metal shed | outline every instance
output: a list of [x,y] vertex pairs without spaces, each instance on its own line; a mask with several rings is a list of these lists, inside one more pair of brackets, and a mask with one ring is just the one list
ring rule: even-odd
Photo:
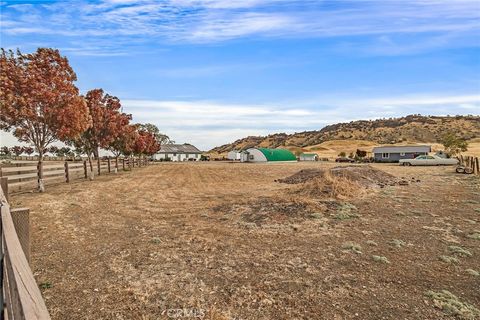
[[314,153],[303,153],[299,155],[299,161],[318,161],[318,155]]
[[297,161],[296,157],[291,151],[284,149],[279,149],[257,148],[250,148],[242,152],[241,162],[286,162]]
[[236,161],[237,160],[241,160],[241,152],[236,150],[232,150],[227,153],[227,159]]

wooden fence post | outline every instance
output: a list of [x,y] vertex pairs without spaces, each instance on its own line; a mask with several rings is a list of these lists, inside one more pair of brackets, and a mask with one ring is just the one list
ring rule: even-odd
[[112,172],[111,171],[111,163],[110,156],[108,156],[107,159],[108,169],[108,173]]
[[22,248],[25,255],[29,264],[31,263],[30,256],[30,224],[29,213],[30,213],[28,208],[16,208],[14,209],[10,209],[11,215],[16,232]]
[[118,171],[118,155],[115,159],[115,166],[117,173]]
[[87,160],[85,160],[83,161],[84,169],[84,176],[86,180],[88,177],[87,162]]
[[101,167],[100,158],[101,157],[97,156],[97,169],[99,177],[101,173]]
[[8,177],[1,177],[0,180],[0,185],[6,198],[6,199],[8,203],[9,198],[8,187]]
[[476,170],[477,175],[480,175],[480,167],[479,158],[475,158],[475,162]]
[[124,170],[125,172],[125,158],[122,158],[123,171]]
[[68,161],[65,161],[64,165],[65,167],[65,177],[66,183],[69,183],[70,182],[69,167]]

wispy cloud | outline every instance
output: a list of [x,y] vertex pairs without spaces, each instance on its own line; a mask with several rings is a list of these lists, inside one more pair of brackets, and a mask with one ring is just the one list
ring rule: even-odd
[[[395,117],[419,113],[423,114],[438,115],[473,114],[480,115],[480,95],[476,94],[468,95],[448,96],[432,95],[401,96],[385,98],[345,100],[334,102],[317,101],[323,108],[304,107],[302,101],[298,103],[299,107],[290,107],[279,104],[262,104],[254,105],[233,104],[210,101],[174,101],[152,100],[123,100],[122,104],[125,112],[133,114],[133,122],[147,122],[154,123],[174,140],[180,143],[190,142],[205,150],[251,135],[265,135],[278,132],[285,132],[290,133],[308,130],[318,130],[327,125],[341,122],[345,122],[362,119],[373,119]],[[0,133],[0,137],[3,143],[14,145],[16,141],[10,134]]]
[[[144,0],[140,1],[122,0],[104,0],[99,2],[50,2],[40,5],[29,4],[13,5],[8,2],[2,5],[2,32],[13,35],[30,34],[57,35],[73,38],[78,37],[127,37],[133,42],[147,38],[154,42],[195,43],[212,43],[246,37],[323,37],[372,36],[373,45],[390,48],[389,54],[397,52],[404,53],[410,49],[416,51],[458,42],[460,46],[479,45],[473,38],[463,36],[480,30],[480,2],[468,0],[448,1],[314,1],[307,0],[297,1],[270,0],[168,0],[164,1]],[[409,43],[399,43],[395,37],[404,34],[424,34],[418,41],[410,37]]]

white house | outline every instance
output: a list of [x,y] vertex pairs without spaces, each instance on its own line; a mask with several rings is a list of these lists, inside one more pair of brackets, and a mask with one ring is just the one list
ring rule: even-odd
[[154,160],[167,161],[196,161],[200,160],[202,152],[194,146],[190,144],[184,143],[186,144],[169,144],[161,145],[161,148],[153,157]]
[[235,161],[240,160],[241,160],[241,152],[236,150],[233,150],[227,153],[227,159]]

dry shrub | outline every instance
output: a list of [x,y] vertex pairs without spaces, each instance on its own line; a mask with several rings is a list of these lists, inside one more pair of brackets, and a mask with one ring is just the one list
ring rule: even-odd
[[302,184],[296,191],[296,193],[311,197],[318,197],[345,200],[360,197],[367,193],[367,189],[359,183],[351,180],[346,177],[333,175],[330,171],[324,171],[321,176],[318,176]]

